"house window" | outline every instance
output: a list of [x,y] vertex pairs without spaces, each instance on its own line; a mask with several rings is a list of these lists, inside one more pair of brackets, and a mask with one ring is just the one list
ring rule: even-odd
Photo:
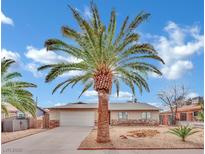
[[127,120],[128,118],[128,113],[126,112],[118,112],[118,119],[121,120]]
[[17,117],[21,119],[21,118],[25,118],[25,114],[22,112],[18,112],[17,115]]
[[196,112],[193,112],[194,117],[198,116],[198,111],[194,111]]
[[142,115],[142,119],[150,119],[151,117],[151,113],[149,112],[143,112]]

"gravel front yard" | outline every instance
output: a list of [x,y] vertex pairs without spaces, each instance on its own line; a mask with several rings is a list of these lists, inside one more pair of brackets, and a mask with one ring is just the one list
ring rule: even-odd
[[100,144],[96,142],[96,133],[97,135],[96,129],[93,129],[88,136],[84,139],[80,145],[79,149],[83,150],[84,149],[116,149],[148,149],[167,149],[174,148],[178,149],[189,148],[203,148],[204,142],[203,143],[204,136],[203,129],[197,129],[197,130],[201,131],[197,133],[190,136],[186,139],[186,142],[181,141],[181,139],[171,134],[167,133],[168,129],[174,127],[157,126],[159,127],[151,127],[129,126],[112,126],[114,127],[110,127],[110,132],[111,142],[109,143],[104,144]]
[[1,140],[2,144],[5,143],[18,139],[28,136],[42,132],[48,130],[46,129],[28,129],[26,130],[19,131],[13,132],[2,132],[1,135]]

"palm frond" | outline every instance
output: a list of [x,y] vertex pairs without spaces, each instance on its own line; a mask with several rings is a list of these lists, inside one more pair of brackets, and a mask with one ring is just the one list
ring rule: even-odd
[[142,11],[142,12],[139,13],[130,24],[128,27],[128,34],[133,30],[139,25],[143,22],[147,20],[149,18],[150,14]]
[[93,86],[93,82],[90,82],[86,84],[85,85],[81,93],[78,98],[80,98],[84,92],[85,92],[90,88]]
[[27,112],[31,113],[32,116],[35,116],[36,107],[34,102],[32,93],[27,90],[27,88],[33,88],[37,87],[35,84],[23,81],[18,80],[14,80],[18,77],[21,77],[21,74],[18,72],[8,72],[9,67],[15,62],[14,60],[10,59],[3,59],[1,63],[1,68],[2,72],[1,73],[2,77],[1,94],[1,99],[2,103],[1,108],[2,106],[2,111],[6,113],[6,116],[8,113],[6,103],[10,104],[19,110],[23,112]]
[[11,65],[11,64],[15,63],[15,61],[11,59],[6,59],[4,57],[1,61],[1,74],[4,74],[8,69]]
[[121,81],[125,83],[131,90],[134,96],[136,93],[136,86],[141,93],[144,89],[149,92],[149,88],[146,77],[151,72],[162,75],[161,71],[153,64],[148,62],[148,60],[153,60],[158,61],[164,64],[163,59],[158,54],[154,47],[148,43],[138,44],[139,35],[135,30],[138,26],[149,18],[150,14],[145,12],[139,13],[129,24],[128,21],[129,17],[127,16],[120,27],[119,31],[116,36],[117,25],[116,14],[114,8],[111,12],[110,19],[108,25],[104,25],[100,18],[99,12],[96,5],[91,0],[90,7],[92,15],[89,19],[84,18],[76,8],[69,6],[70,10],[80,29],[81,30],[77,30],[68,26],[62,26],[62,32],[65,37],[74,41],[76,46],[68,44],[64,41],[56,39],[49,39],[44,43],[47,49],[55,52],[59,55],[61,51],[67,54],[64,56],[73,56],[82,61],[78,63],[61,62],[56,64],[50,64],[39,67],[39,70],[43,70],[48,69],[49,71],[45,78],[45,82],[49,82],[66,73],[73,71],[82,71],[84,75],[89,74],[88,76],[84,77],[75,76],[60,83],[53,89],[53,93],[61,87],[60,94],[69,86],[73,87],[80,82],[84,85],[83,90],[80,96],[94,84],[97,80],[96,75],[99,74],[101,80],[107,80],[106,74],[113,78],[108,82],[112,82],[109,89],[112,89],[112,83],[115,85],[118,96]]

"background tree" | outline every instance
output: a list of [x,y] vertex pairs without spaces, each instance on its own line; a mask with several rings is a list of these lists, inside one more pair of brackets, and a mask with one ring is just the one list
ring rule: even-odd
[[188,90],[186,89],[184,85],[179,86],[175,85],[173,87],[167,90],[163,90],[158,93],[158,96],[164,105],[168,107],[170,109],[171,113],[172,120],[171,122],[174,126],[176,123],[176,116],[178,109],[178,107],[180,107],[184,105],[185,105],[188,92]]
[[11,59],[2,59],[1,62],[1,109],[7,116],[8,114],[8,112],[6,106],[7,103],[11,104],[13,106],[19,110],[25,113],[25,112],[29,112],[32,116],[35,116],[36,108],[36,106],[32,97],[34,95],[27,90],[25,89],[32,87],[37,87],[34,84],[22,81],[17,80],[17,78],[21,77],[21,74],[17,72],[9,72],[8,70],[11,65],[11,64],[15,63],[15,61]]
[[64,52],[67,56],[71,56],[79,60],[75,62],[64,62],[45,65],[39,68],[39,70],[50,69],[45,79],[46,82],[51,82],[59,76],[70,71],[81,71],[81,74],[73,76],[60,83],[54,88],[53,93],[58,89],[61,88],[61,93],[70,85],[74,86],[78,83],[81,82],[84,86],[80,96],[88,89],[94,87],[98,94],[99,103],[98,110],[98,119],[97,142],[107,142],[110,140],[109,135],[109,121],[108,108],[109,96],[111,92],[113,83],[115,85],[117,93],[119,96],[120,82],[124,82],[128,86],[129,86],[134,96],[135,94],[135,87],[136,85],[141,93],[143,89],[149,91],[149,87],[146,81],[146,75],[151,72],[161,75],[161,72],[148,60],[155,60],[164,63],[155,50],[152,45],[146,43],[142,44],[138,44],[139,36],[136,32],[135,29],[151,15],[149,13],[141,12],[130,23],[128,22],[129,16],[126,17],[122,25],[118,34],[115,34],[116,28],[116,14],[115,9],[111,11],[110,21],[107,27],[101,21],[96,5],[91,2],[90,9],[92,13],[92,18],[87,20],[82,17],[78,11],[70,6],[69,7],[81,30],[77,31],[67,26],[62,26],[62,32],[64,36],[76,42],[75,46],[58,39],[48,39],[45,43],[47,50],[58,51]]

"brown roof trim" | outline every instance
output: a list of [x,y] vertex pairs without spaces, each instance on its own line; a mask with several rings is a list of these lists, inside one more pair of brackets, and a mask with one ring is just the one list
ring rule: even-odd
[[[161,110],[159,108],[147,103],[110,103],[109,106],[109,110],[111,111],[122,110],[120,111],[129,110],[134,110],[132,111],[140,110],[144,110],[157,111]],[[57,109],[97,109],[98,107],[97,103],[78,104],[77,104],[71,103],[73,104],[67,104],[62,106],[58,106],[47,108],[48,110]]]
[[[64,111],[62,110],[67,111],[84,110],[97,110],[97,108],[50,108],[49,111],[54,111],[58,110],[59,112],[59,110]],[[134,110],[129,109],[115,110],[110,110],[109,108],[109,111],[117,111],[115,112],[122,111],[158,111],[159,113],[159,110],[155,109],[132,109]]]
[[159,109],[127,109],[115,110],[109,109],[109,111],[159,111]]
[[49,111],[58,110],[97,110],[97,108],[48,108]]

